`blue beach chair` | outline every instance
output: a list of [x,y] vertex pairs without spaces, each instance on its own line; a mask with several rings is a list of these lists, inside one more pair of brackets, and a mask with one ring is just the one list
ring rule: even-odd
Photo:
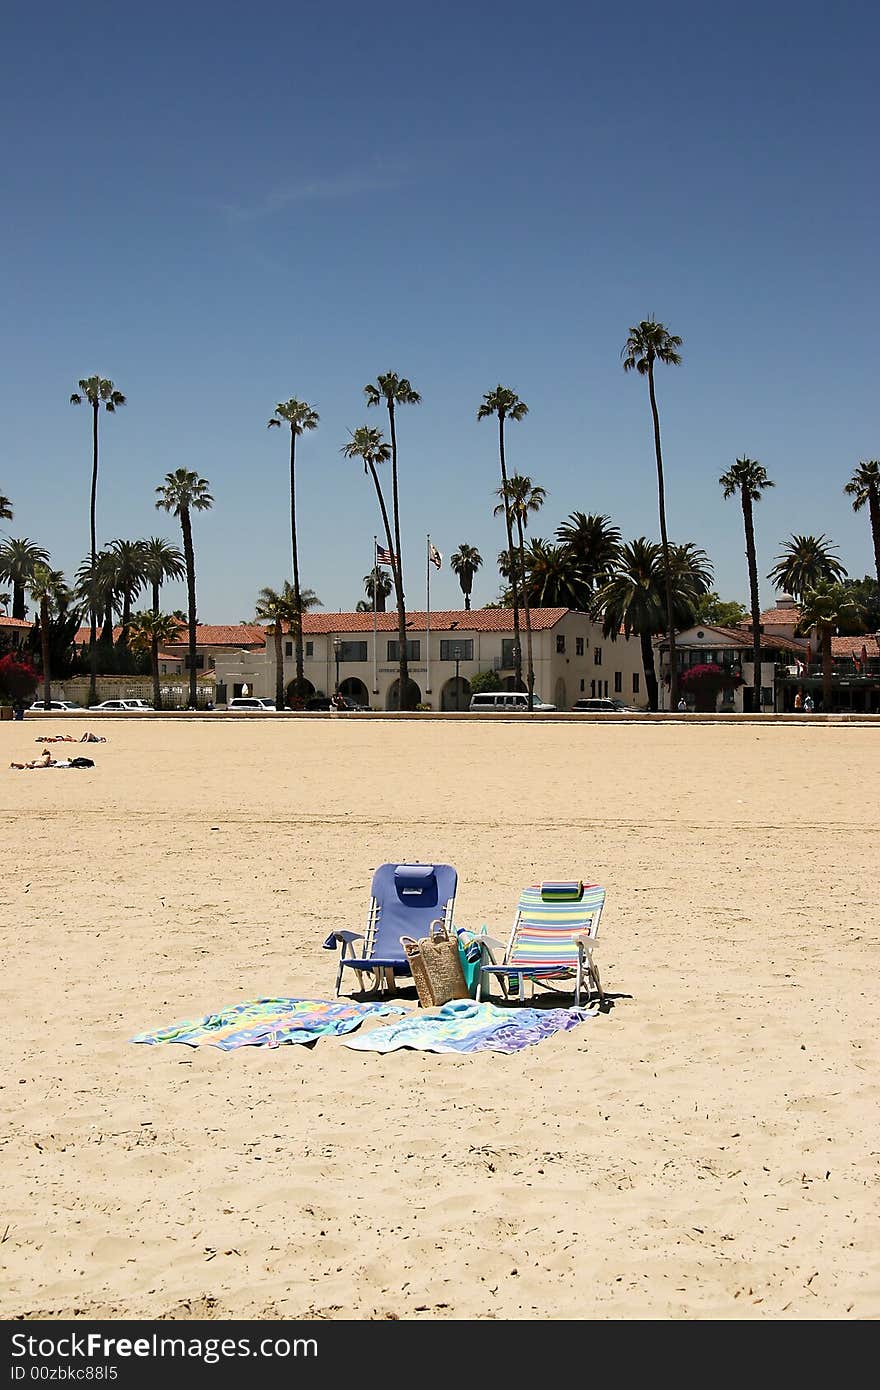
[[[349,931],[334,931],[323,943],[327,949],[341,948],[336,983],[338,997],[345,969],[358,972],[358,988],[363,991],[363,976],[366,971],[375,977],[371,989],[393,989],[395,975],[410,976],[411,972],[400,937],[422,938],[429,934],[431,923],[440,919],[453,935],[453,911],[457,882],[456,869],[444,864],[386,864],[380,865],[374,873],[367,924],[364,933]],[[359,954],[355,950],[355,942],[362,942]]]

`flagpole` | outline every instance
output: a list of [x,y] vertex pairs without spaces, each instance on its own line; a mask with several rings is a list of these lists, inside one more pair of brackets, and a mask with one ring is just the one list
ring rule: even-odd
[[430,534],[428,534],[426,548],[426,669],[426,693],[431,694],[430,657],[430,589],[431,549]]
[[377,602],[378,574],[377,539],[374,534],[373,593],[373,679],[372,683],[374,695],[378,693],[377,670]]

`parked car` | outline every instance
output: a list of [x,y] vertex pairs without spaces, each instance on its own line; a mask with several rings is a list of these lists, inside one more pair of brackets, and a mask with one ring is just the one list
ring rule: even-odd
[[125,698],[123,699],[111,699],[103,701],[90,708],[95,711],[140,712],[153,710],[153,705],[143,699]]
[[[469,707],[470,712],[493,712],[528,711],[528,696],[525,692],[503,691],[501,692],[481,692],[472,696]],[[556,705],[544,703],[535,692],[532,707],[533,712],[551,712],[556,710]]]
[[276,708],[275,701],[271,699],[250,696],[246,697],[238,696],[227,701],[227,710],[231,711],[244,710],[268,712],[275,712]]
[[[51,712],[56,713],[77,712],[82,711],[83,707],[74,701],[60,700],[50,700],[50,708]],[[40,711],[45,709],[45,703],[41,698],[33,701],[29,708],[35,711]]]
[[572,707],[573,711],[607,712],[614,713],[639,712],[634,708],[619,700],[606,697],[589,697],[578,699]]
[[334,697],[326,696],[314,696],[306,700],[304,708],[308,711],[316,710],[323,711],[328,711],[334,708],[340,708],[345,712],[363,712],[368,711],[369,707],[359,703],[347,696],[339,696],[335,702]]

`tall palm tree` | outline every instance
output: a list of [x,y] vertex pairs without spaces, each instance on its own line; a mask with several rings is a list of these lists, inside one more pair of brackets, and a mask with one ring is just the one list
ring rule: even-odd
[[576,558],[580,570],[588,576],[591,589],[599,587],[613,571],[618,557],[622,534],[607,515],[591,514],[575,511],[556,529],[556,540]]
[[128,648],[128,628],[131,618],[133,600],[140,593],[146,582],[146,568],[144,556],[143,542],[118,539],[112,542],[109,549],[113,571],[113,586],[116,594],[121,600],[121,629],[119,644],[124,650]]
[[617,564],[607,582],[598,589],[593,598],[592,615],[602,621],[604,637],[614,640],[622,629],[626,638],[635,633],[639,638],[649,707],[653,712],[659,708],[657,679],[654,658],[653,637],[664,630],[665,596],[661,575],[663,558],[662,547],[642,536],[621,546]]
[[[126,404],[126,397],[117,389],[112,381],[95,375],[78,381],[79,391],[71,394],[70,403],[78,406],[85,401],[92,410],[93,418],[92,426],[93,454],[90,501],[90,555],[93,571],[96,565],[97,552],[96,535],[96,504],[99,457],[99,416],[102,405],[107,413],[113,413]],[[96,703],[97,696],[96,687],[97,658],[96,645],[96,613],[90,613],[90,648],[91,658],[90,671],[89,704]]]
[[[499,432],[499,452],[502,488],[506,488],[508,481],[505,452],[505,422],[509,419],[515,421],[521,421],[528,412],[528,405],[512,390],[499,383],[494,390],[485,393],[477,412],[478,421],[497,415]],[[522,689],[522,661],[519,614],[519,585],[515,564],[511,572],[511,582],[513,603],[515,679],[518,688]],[[507,539],[507,549],[510,554],[514,554],[513,523],[509,508],[505,507],[504,511]]]
[[13,520],[13,515],[12,502],[4,495],[0,494],[0,520]]
[[[378,429],[362,426],[351,433],[351,438],[341,451],[347,458],[360,458],[364,465],[364,472],[372,477],[379,504],[388,549],[394,554],[392,533],[388,513],[376,466],[388,461],[393,453]],[[399,684],[399,709],[410,708],[410,685],[406,641],[405,612],[402,599],[402,587],[398,582],[398,571],[394,569],[398,606]],[[396,559],[399,565],[399,554]]]
[[364,611],[372,611],[374,604],[377,612],[385,613],[386,609],[386,601],[392,590],[393,583],[391,578],[383,567],[376,565],[364,578],[364,589],[369,601],[366,605]]
[[130,620],[130,645],[134,652],[149,652],[153,686],[153,703],[156,710],[162,709],[162,696],[159,672],[159,654],[160,646],[178,640],[180,629],[180,620],[177,615],[161,613],[156,607],[135,613]]
[[47,712],[51,710],[50,631],[50,608],[53,603],[66,602],[68,595],[62,571],[52,570],[47,565],[39,561],[34,567],[27,586],[32,598],[39,609],[39,618],[42,654],[42,665],[44,708]]
[[[285,694],[282,638],[285,622],[290,624],[292,632],[299,613],[297,596],[289,581],[285,581],[279,592],[267,586],[261,589],[255,608],[255,616],[257,620],[269,622],[268,632],[274,637],[276,684],[276,709],[281,710],[285,707]],[[297,694],[302,692],[301,677],[297,674]],[[301,632],[301,623],[297,623],[297,643]]]
[[12,617],[21,621],[25,620],[25,592],[33,575],[35,565],[40,564],[47,565],[49,558],[49,552],[25,536],[24,538],[11,538],[0,544],[0,580],[10,582],[13,588]]
[[758,713],[761,709],[761,653],[760,608],[753,510],[753,504],[758,502],[766,489],[775,485],[760,462],[747,457],[737,458],[734,465],[718,479],[725,499],[739,493],[743,517],[749,585],[753,640],[753,710]]
[[579,611],[588,611],[591,603],[591,576],[581,565],[576,554],[566,546],[552,544],[541,538],[533,538],[526,553],[524,588],[528,588],[528,600],[531,608],[563,607]]
[[115,557],[109,549],[102,549],[96,554],[94,568],[90,556],[86,557],[76,571],[75,593],[89,614],[94,614],[102,622],[101,630],[97,637],[97,645],[104,647],[113,645],[114,613],[117,601]]
[[[295,477],[296,455],[296,441],[304,432],[317,429],[320,418],[318,412],[307,403],[294,398],[276,404],[275,414],[268,422],[269,428],[287,425],[290,433],[290,453],[289,458],[291,541],[293,588],[298,611],[300,603],[300,589],[296,511],[296,482]],[[297,693],[301,695],[304,689],[302,640],[297,639],[295,644],[296,682]]]
[[797,599],[802,599],[808,589],[815,588],[823,579],[835,583],[846,576],[846,571],[834,553],[838,548],[823,535],[817,536],[792,534],[789,541],[782,545],[781,554],[776,557],[776,563],[768,575],[778,589],[782,589],[791,594]]
[[546,490],[539,485],[533,484],[531,478],[526,475],[513,474],[497,493],[502,499],[495,511],[496,516],[503,511],[508,512],[516,523],[518,546],[519,569],[522,589],[527,642],[527,674],[528,708],[533,709],[534,687],[533,653],[530,608],[527,591],[524,533],[529,515],[540,511],[546,497]]
[[397,597],[398,621],[398,638],[401,655],[400,676],[400,709],[409,709],[411,702],[411,696],[408,667],[404,678],[404,662],[406,646],[406,618],[399,511],[398,451],[396,432],[396,411],[398,406],[421,404],[421,397],[408,380],[390,372],[379,376],[375,383],[369,383],[363,388],[368,407],[378,406],[384,401],[388,412],[391,447],[392,481],[392,511],[394,527],[393,568]]
[[872,536],[877,582],[880,586],[880,461],[874,460],[860,461],[851,479],[845,486],[844,490],[846,494],[852,497],[853,510],[857,512],[867,503]]
[[668,365],[679,365],[682,359],[678,351],[682,344],[682,339],[669,333],[665,326],[650,318],[631,327],[621,355],[624,371],[634,370],[648,378],[649,394],[653,425],[658,487],[659,518],[662,550],[667,577],[666,584],[666,608],[670,654],[669,663],[671,708],[676,708],[678,695],[678,672],[674,625],[672,580],[669,565],[664,476],[660,429],[654,381],[654,366],[656,362]]
[[192,511],[209,510],[213,504],[213,498],[209,491],[209,482],[194,471],[179,468],[166,474],[163,485],[156,488],[157,498],[155,506],[177,516],[181,524],[187,585],[188,607],[189,663],[189,704],[191,708],[197,708],[196,631],[196,578],[191,515]]
[[158,614],[160,610],[160,589],[167,580],[178,580],[184,577],[186,572],[184,556],[177,546],[163,538],[154,536],[142,542],[144,574],[147,582],[151,587],[152,611]]
[[458,579],[465,603],[465,611],[469,611],[471,607],[471,597],[474,577],[483,563],[481,555],[476,548],[466,543],[461,543],[458,549],[450,556],[450,567]]
[[823,712],[830,712],[832,700],[832,631],[843,620],[857,616],[857,606],[844,586],[828,578],[820,578],[801,595],[802,603],[799,626],[804,633],[816,626],[821,640],[823,683]]

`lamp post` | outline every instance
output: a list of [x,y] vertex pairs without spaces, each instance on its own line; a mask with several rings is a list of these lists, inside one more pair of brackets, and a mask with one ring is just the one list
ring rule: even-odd
[[512,646],[512,665],[515,672],[517,670],[520,658],[520,646],[515,641]]
[[340,682],[339,677],[339,672],[342,642],[341,637],[337,636],[333,640],[333,647],[335,659],[336,671],[335,693],[338,695]]
[[455,672],[456,694],[456,711],[460,712],[460,695],[459,672],[459,667],[461,655],[461,650],[460,646],[456,644],[454,648]]

